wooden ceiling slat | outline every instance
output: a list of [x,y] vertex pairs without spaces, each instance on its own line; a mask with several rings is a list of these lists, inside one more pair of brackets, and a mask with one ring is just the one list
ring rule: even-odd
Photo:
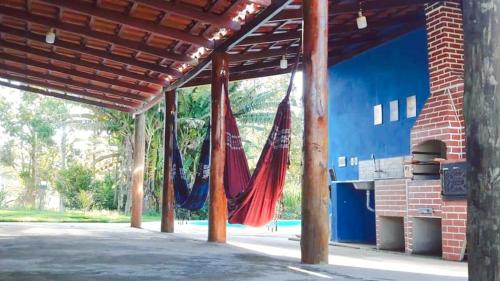
[[43,80],[46,80],[68,85],[85,89],[89,89],[94,91],[121,97],[132,99],[139,101],[144,101],[148,99],[146,97],[135,94],[122,92],[117,90],[96,85],[81,82],[70,79],[44,74],[31,70],[23,69],[0,63],[0,70],[3,70],[18,74],[22,76],[29,76],[36,77]]
[[286,9],[271,19],[270,22],[277,21],[287,20],[291,21],[290,20],[302,21],[302,9]]
[[283,33],[275,34],[270,34],[262,36],[252,36],[248,37],[239,44],[238,43],[239,46],[244,45],[252,45],[256,44],[269,43],[281,41],[285,41],[297,39],[300,39],[303,33],[299,30],[295,30],[287,32]]
[[136,80],[158,85],[165,85],[165,80],[160,78],[154,78],[144,75],[140,75],[136,73],[122,70],[113,67],[109,67],[102,64],[98,64],[89,62],[78,58],[73,58],[55,53],[47,52],[40,49],[35,48],[28,46],[11,43],[4,40],[5,41],[0,41],[0,48],[6,48],[8,49],[22,52],[26,54],[34,55],[42,57],[67,63],[78,66],[105,72]]
[[229,61],[234,62],[241,62],[253,60],[264,59],[274,57],[278,57],[287,54],[291,53],[295,53],[300,49],[297,47],[289,47],[291,48],[274,49],[256,52],[248,52],[241,54],[233,54],[229,55]]
[[173,1],[169,2],[162,0],[135,0],[136,3],[140,3],[149,7],[161,10],[166,13],[173,14],[185,17],[189,19],[193,19],[204,23],[214,25],[218,27],[222,27],[234,30],[240,30],[240,25],[232,20],[232,18],[225,16],[215,15],[209,12],[204,12],[187,6],[181,3],[176,3]]
[[423,15],[418,14],[416,15],[386,18],[374,20],[367,19],[369,20],[368,27],[364,29],[360,30],[357,28],[355,20],[350,24],[334,25],[329,27],[329,36],[335,35],[339,35],[345,33],[361,33],[368,32],[375,29],[387,28],[395,25],[400,24],[407,22],[412,22],[419,21],[423,23],[425,19]]
[[[393,8],[397,8],[422,5],[431,3],[436,2],[443,1],[441,0],[386,0],[382,1],[378,0],[366,1],[366,0],[362,2],[362,9],[364,13],[390,9]],[[333,8],[329,9],[329,17],[336,16],[346,14],[350,14],[357,13],[360,7],[357,2],[351,2],[347,3],[334,4]],[[333,24],[333,21],[330,21],[330,24]]]
[[[99,93],[94,93],[88,92],[84,90],[73,89],[66,86],[62,86],[56,85],[41,81],[19,74],[22,77],[1,73],[0,72],[0,77],[3,77],[4,79],[13,80],[27,84],[35,85],[39,87],[48,88],[65,92],[67,91],[72,93],[105,101],[110,102],[123,104],[124,106],[133,107],[140,105],[140,103],[136,101],[125,100],[125,99],[111,95]],[[43,77],[38,79],[43,80]]]
[[70,10],[90,16],[92,16],[124,25],[137,29],[153,33],[176,40],[180,40],[187,43],[208,48],[213,48],[213,43],[207,39],[197,36],[192,35],[181,30],[173,28],[157,25],[154,22],[125,15],[125,14],[111,10],[107,10],[83,3],[79,1],[55,0],[38,0],[40,1]]
[[91,105],[96,106],[112,109],[124,112],[131,112],[133,109],[129,108],[113,104],[106,103],[87,99],[82,98],[53,92],[45,91],[41,89],[31,87],[22,85],[14,85],[1,81],[0,80],[0,85],[11,88],[34,93],[52,97],[67,100]]
[[[154,64],[144,62],[123,56],[112,54],[106,51],[103,51],[75,44],[65,42],[61,40],[56,40],[52,46],[65,49],[76,52],[86,54],[97,57],[102,59],[111,60],[125,65],[129,65],[138,67],[147,70],[155,71],[155,72],[172,75],[178,75],[179,72],[170,68],[164,67]],[[43,43],[45,44],[45,36],[30,32],[4,26],[0,25],[0,32]]]
[[395,31],[389,34],[376,40],[366,42],[353,50],[341,54],[329,59],[328,63],[331,65],[336,64],[343,61],[353,57],[367,50],[379,45],[383,43],[394,39],[400,36],[418,28],[422,26],[422,22],[412,22],[405,24],[401,27]]
[[151,95],[158,94],[159,92],[148,87],[140,86],[121,81],[117,79],[113,79],[107,78],[102,76],[78,71],[74,69],[69,69],[51,64],[43,63],[32,59],[24,58],[4,53],[0,53],[0,59],[6,60],[43,69],[50,71],[58,72],[66,75],[70,75],[84,78],[90,80],[99,82],[120,87],[138,91]]
[[[386,0],[382,1],[376,0],[374,1],[363,1],[362,8],[364,12],[375,12],[381,10],[386,10],[391,8],[395,8],[411,6],[417,6],[442,1],[440,0]],[[356,1],[348,3],[341,4],[336,4],[331,8],[329,10],[329,17],[350,14],[356,14],[359,10],[359,5]],[[302,20],[302,9],[287,9],[282,12],[271,19],[270,22],[274,21],[291,20]],[[335,24],[331,19],[328,24]]]
[[[382,27],[385,27],[403,22],[413,22],[418,20],[422,21],[424,19],[420,16],[409,16],[404,17],[400,17],[374,21],[370,21],[369,27],[363,30],[359,30],[356,26],[354,20],[351,25],[334,25],[330,27],[329,32],[330,35],[355,32],[361,32],[365,33],[368,31]],[[267,43],[278,42],[286,41],[300,38],[302,34],[300,30],[295,31],[290,31],[285,33],[273,34],[269,34],[262,36],[252,36],[247,38],[241,42],[238,46],[250,45]]]
[[159,57],[184,63],[188,63],[194,61],[191,57],[166,51],[166,50],[150,46],[144,43],[126,39],[116,35],[113,35],[93,30],[89,28],[66,22],[62,22],[42,16],[36,15],[20,10],[7,7],[2,7],[0,10],[0,15],[3,15],[16,18],[22,20],[47,26],[55,29],[98,40],[105,42],[122,46],[130,49],[139,50],[142,52],[149,53]]

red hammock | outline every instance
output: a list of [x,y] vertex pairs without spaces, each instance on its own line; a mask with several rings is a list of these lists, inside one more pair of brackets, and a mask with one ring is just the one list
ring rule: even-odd
[[226,153],[224,177],[224,184],[226,196],[228,198],[229,222],[235,224],[243,224],[253,226],[261,226],[270,222],[274,215],[276,204],[282,195],[289,158],[289,153],[291,118],[289,99],[298,58],[296,62],[286,96],[281,102],[275,117],[273,126],[259,159],[254,172],[251,176],[235,118],[231,109],[228,97],[228,90],[227,79],[224,79],[224,89],[226,97],[226,106],[227,112],[225,121],[226,129]]

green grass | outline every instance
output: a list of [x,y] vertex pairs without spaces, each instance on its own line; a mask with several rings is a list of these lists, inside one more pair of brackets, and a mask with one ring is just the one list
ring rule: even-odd
[[[125,223],[130,221],[130,217],[119,213],[115,211],[89,211],[87,212],[75,210],[70,210],[63,212],[32,209],[0,209],[0,222],[72,222],[76,223],[83,222],[114,223]],[[143,221],[156,221],[160,220],[160,216],[157,214],[147,214],[143,216]]]

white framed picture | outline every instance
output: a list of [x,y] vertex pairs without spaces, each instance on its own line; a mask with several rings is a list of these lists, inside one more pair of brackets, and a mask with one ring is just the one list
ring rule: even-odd
[[410,96],[408,96],[406,100],[406,112],[407,118],[411,118],[416,117],[416,96],[414,95]]
[[392,100],[394,101],[390,101],[390,120],[391,122],[398,121],[399,119],[399,104],[398,100]]
[[378,125],[382,124],[383,120],[382,113],[382,105],[380,104],[376,105],[375,105],[373,109],[374,119],[374,125]]

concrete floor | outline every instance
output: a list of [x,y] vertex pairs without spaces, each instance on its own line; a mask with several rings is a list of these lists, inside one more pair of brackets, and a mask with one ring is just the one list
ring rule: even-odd
[[127,224],[62,224],[40,223],[0,223],[0,281],[21,280],[37,281],[60,280],[90,281],[161,280],[329,280],[344,281],[348,280],[365,281],[415,281],[419,280],[436,281],[467,280],[467,263],[446,262],[436,258],[410,256],[403,254],[375,251],[367,249],[354,249],[342,247],[331,247],[330,265],[313,266],[300,264],[299,259],[300,252],[299,243],[288,239],[297,229],[283,229],[276,233],[269,232],[265,229],[229,228],[228,244],[206,243],[206,226],[176,225],[177,234],[158,233],[159,223],[146,223],[143,229],[130,229]]

